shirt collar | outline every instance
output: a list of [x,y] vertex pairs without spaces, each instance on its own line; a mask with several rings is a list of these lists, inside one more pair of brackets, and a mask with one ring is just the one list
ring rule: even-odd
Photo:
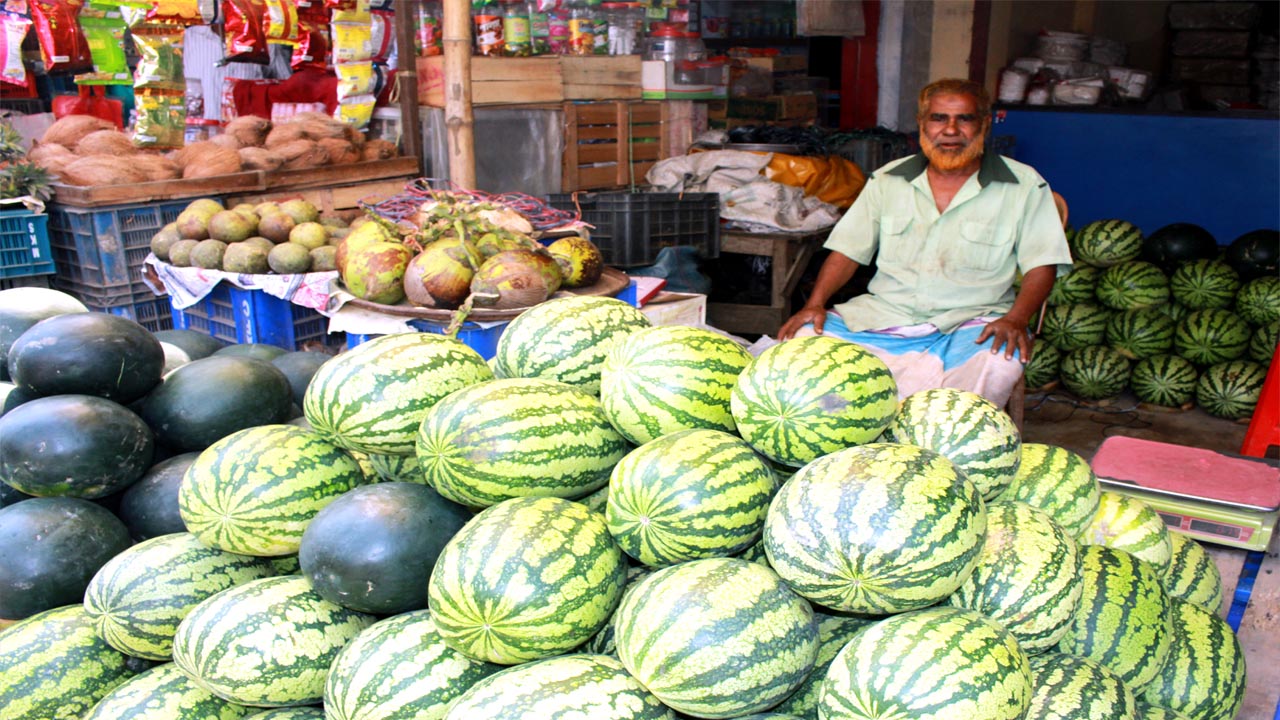
[[[980,168],[977,174],[977,179],[980,186],[984,187],[993,182],[1005,182],[1017,184],[1018,180],[999,154],[985,151],[982,158]],[[917,153],[887,172],[887,174],[901,177],[909,182],[926,171],[928,164],[928,159],[921,153]]]

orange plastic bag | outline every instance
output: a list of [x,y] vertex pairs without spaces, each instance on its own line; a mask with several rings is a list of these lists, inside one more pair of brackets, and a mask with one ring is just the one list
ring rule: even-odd
[[866,183],[865,174],[856,164],[838,156],[820,157],[809,157],[775,153],[765,172],[766,178],[779,183],[802,188],[808,196],[814,196],[843,210],[851,206]]

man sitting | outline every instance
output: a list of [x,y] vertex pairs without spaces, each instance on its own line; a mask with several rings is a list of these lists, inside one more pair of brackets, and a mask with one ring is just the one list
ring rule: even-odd
[[[919,94],[918,125],[922,153],[888,163],[873,174],[853,206],[833,229],[824,247],[832,251],[821,267],[810,300],[779,330],[779,339],[823,333],[858,343],[884,360],[896,378],[901,398],[927,388],[950,387],[973,391],[1003,407],[1019,377],[1032,345],[1027,323],[1051,291],[1055,278],[1070,269],[1071,258],[1051,189],[1033,168],[984,150],[984,137],[990,126],[990,99],[979,83],[947,78],[927,85]],[[876,271],[865,293],[826,311],[826,301],[850,280],[857,268],[875,259]],[[1021,288],[1014,293],[1015,271],[1022,271]]]

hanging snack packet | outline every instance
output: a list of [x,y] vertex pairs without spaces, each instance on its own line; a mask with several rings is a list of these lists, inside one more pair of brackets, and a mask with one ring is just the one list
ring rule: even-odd
[[371,8],[368,0],[360,0],[353,3],[344,3],[338,6],[332,6],[331,21],[335,23],[370,23]]
[[139,59],[133,78],[136,89],[164,90],[181,92],[185,90],[185,76],[183,58],[183,27],[176,25],[147,23],[133,29],[132,35]]
[[264,28],[264,17],[267,11],[263,0],[224,0],[222,5],[224,21],[225,56],[221,63],[239,62],[269,65],[270,59]]
[[328,65],[330,50],[329,33],[327,21],[323,19],[318,20],[308,16],[299,16],[299,34],[290,63],[293,70],[297,71],[307,68],[325,70]]
[[342,100],[338,105],[334,113],[335,118],[358,129],[363,130],[370,123],[376,102],[375,95],[359,95]]
[[394,12],[375,10],[371,12],[371,43],[374,61],[386,62],[394,53],[395,47],[395,35]]
[[291,0],[265,0],[266,6],[266,15],[264,31],[267,43],[293,45],[299,41],[299,26],[297,9]]
[[334,67],[338,80],[336,92],[337,99],[341,103],[344,99],[360,95],[374,94],[375,88],[375,81],[374,64],[370,61],[343,63]]
[[181,93],[169,93],[161,91],[145,90],[135,94],[136,118],[133,139],[136,146],[154,148],[177,148],[185,145],[186,114],[185,96]]
[[147,14],[147,21],[155,23],[174,23],[185,26],[204,24],[204,20],[197,0],[155,0],[151,4],[151,8]]
[[28,77],[22,56],[21,47],[24,38],[31,24],[30,19],[14,14],[0,12],[0,82],[26,87]]
[[132,84],[133,78],[129,68],[124,47],[126,27],[120,11],[102,11],[95,9],[87,9],[81,14],[80,24],[86,38],[91,54],[94,70],[91,74],[77,76],[76,84],[121,85]]
[[84,4],[84,0],[30,0],[30,8],[46,72],[65,71],[85,71],[93,67],[87,41],[79,27],[77,17]]
[[363,23],[335,23],[331,26],[333,35],[332,37],[333,65],[349,62],[367,61],[372,59],[373,55],[371,23],[367,21]]

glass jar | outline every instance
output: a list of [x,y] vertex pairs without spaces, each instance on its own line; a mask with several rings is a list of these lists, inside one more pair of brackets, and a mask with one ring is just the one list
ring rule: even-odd
[[527,3],[530,22],[530,33],[532,54],[539,55],[551,53],[550,38],[549,12],[541,7],[540,3],[534,0]]
[[473,4],[473,22],[476,54],[484,56],[498,56],[503,54],[504,43],[503,26],[503,17],[500,9],[495,3],[486,2],[481,4]]
[[418,55],[424,57],[442,54],[441,9],[438,2],[428,1],[416,4],[415,29],[415,48]]
[[570,5],[569,10],[569,41],[567,53],[574,55],[590,55],[594,53],[595,39],[595,11],[583,2],[577,2]]
[[509,57],[526,57],[532,54],[532,45],[530,19],[527,7],[524,3],[517,0],[506,0],[502,5],[503,17],[503,36],[504,50],[503,54]]
[[644,12],[642,4],[633,2],[616,2],[603,4],[608,22],[608,52],[612,55],[624,55],[636,53],[643,26]]
[[685,34],[673,28],[662,27],[649,35],[643,42],[643,60],[660,60],[666,62],[672,62],[683,58],[687,52]]

